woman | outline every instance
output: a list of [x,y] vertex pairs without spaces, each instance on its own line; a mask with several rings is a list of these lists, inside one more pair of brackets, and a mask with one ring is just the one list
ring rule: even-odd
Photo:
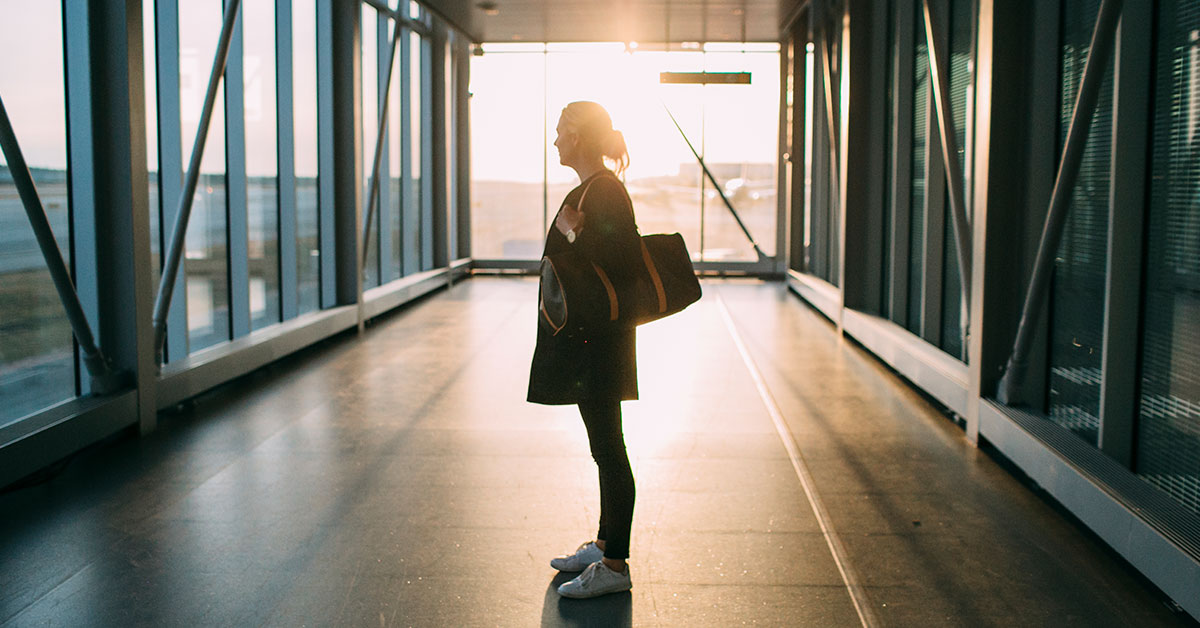
[[[539,326],[527,401],[544,404],[577,404],[587,431],[591,452],[599,471],[601,514],[596,539],[580,546],[573,554],[552,559],[551,566],[563,572],[584,572],[558,587],[564,597],[587,598],[632,588],[627,563],[635,488],[622,431],[621,401],[637,399],[635,329],[621,328],[603,332],[563,331],[556,335]],[[609,159],[620,174],[629,162],[623,135],[612,128],[610,115],[594,102],[573,102],[564,109],[557,127],[556,147],[562,164],[576,170],[581,183],[566,196],[546,240],[545,255],[575,250],[604,269],[614,284],[638,271],[641,260],[639,238],[631,205],[623,184],[605,164]]]

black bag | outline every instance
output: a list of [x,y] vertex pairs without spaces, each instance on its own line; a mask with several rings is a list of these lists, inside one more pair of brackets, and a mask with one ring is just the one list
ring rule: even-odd
[[[640,236],[644,272],[637,273],[633,279],[614,284],[602,267],[573,251],[546,256],[541,261],[539,296],[540,321],[554,336],[566,329],[592,331],[640,325],[678,312],[700,299],[701,289],[682,235],[674,233]],[[585,193],[580,200],[581,211]]]

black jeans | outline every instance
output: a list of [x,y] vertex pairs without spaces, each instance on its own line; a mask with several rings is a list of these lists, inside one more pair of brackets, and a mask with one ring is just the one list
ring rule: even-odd
[[620,400],[606,401],[587,401],[579,403],[579,410],[587,430],[592,456],[598,466],[601,504],[601,513],[597,539],[605,541],[604,557],[612,559],[625,559],[629,557],[630,534],[635,497],[635,485],[623,437]]

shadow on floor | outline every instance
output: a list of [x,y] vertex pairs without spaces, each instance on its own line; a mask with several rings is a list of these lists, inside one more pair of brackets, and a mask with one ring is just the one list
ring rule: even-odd
[[558,573],[550,582],[546,591],[543,607],[541,627],[584,627],[627,628],[632,627],[632,596],[630,592],[615,593],[591,599],[571,599],[561,597],[557,592],[557,588],[577,575],[576,573]]

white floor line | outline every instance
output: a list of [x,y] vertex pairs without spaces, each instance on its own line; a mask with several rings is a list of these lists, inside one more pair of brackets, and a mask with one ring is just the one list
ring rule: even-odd
[[750,374],[788,454],[794,469],[816,518],[822,533],[864,628],[874,628],[880,625],[852,566],[840,538],[834,529],[827,512],[818,494],[809,469],[785,421],[779,408],[749,353],[723,300],[718,293],[717,302],[729,332]]

